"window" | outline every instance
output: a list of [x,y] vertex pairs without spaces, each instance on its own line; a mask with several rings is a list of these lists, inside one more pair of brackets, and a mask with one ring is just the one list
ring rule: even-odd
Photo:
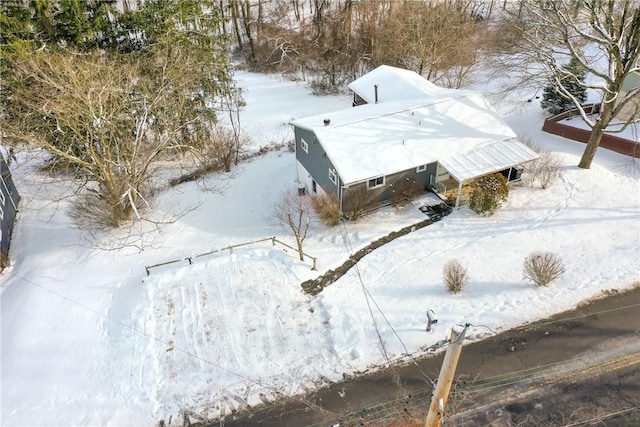
[[426,171],[427,164],[426,166],[426,164],[424,165],[417,166],[416,171],[416,173],[418,173]]
[[367,185],[368,189],[371,189],[383,186],[385,185],[385,177],[383,176],[371,179],[367,182]]
[[336,186],[338,182],[338,181],[336,172],[333,170],[329,170],[329,178]]
[[301,139],[301,145],[300,143],[302,150],[304,150],[307,154],[308,152],[308,145],[306,141],[302,138]]

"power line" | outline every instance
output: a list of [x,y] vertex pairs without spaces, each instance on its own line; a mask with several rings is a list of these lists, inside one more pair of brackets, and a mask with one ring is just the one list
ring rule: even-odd
[[640,306],[640,303],[633,304],[595,312],[582,314],[567,318],[559,319],[551,321],[539,323],[535,323],[521,326],[513,329],[520,330],[529,330],[566,321],[578,319],[595,315],[603,314]]
[[[354,266],[359,281],[363,290],[367,304],[383,352],[388,364],[392,363],[386,351],[382,337],[374,317],[369,301],[369,297],[385,321],[404,349],[405,354],[409,355],[410,354],[405,344],[373,296],[365,285],[357,263],[355,263]],[[353,249],[344,220],[339,223],[342,240],[350,255],[353,254]],[[421,368],[412,357],[411,361],[419,370],[426,379],[432,384],[434,384],[434,382]]]
[[[385,346],[384,341],[381,334],[374,316],[373,311],[371,307],[369,297],[373,299],[367,290],[365,286],[359,269],[357,263],[355,263],[354,267],[359,281],[364,294],[367,305],[379,342],[383,355],[389,366],[391,361]],[[352,247],[344,222],[340,222],[340,230],[343,241],[350,255],[353,253]]]

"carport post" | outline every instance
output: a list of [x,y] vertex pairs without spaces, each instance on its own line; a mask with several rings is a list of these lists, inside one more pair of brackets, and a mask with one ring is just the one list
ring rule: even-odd
[[457,194],[456,199],[455,206],[456,210],[459,206],[460,199],[462,187],[462,180],[460,180],[458,186]]

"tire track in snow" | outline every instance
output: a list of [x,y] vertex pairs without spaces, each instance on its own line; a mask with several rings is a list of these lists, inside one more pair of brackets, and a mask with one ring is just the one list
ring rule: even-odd
[[[272,248],[235,250],[189,266],[152,276],[146,283],[150,304],[148,311],[154,319],[148,326],[157,339],[150,347],[158,369],[153,378],[156,399],[163,411],[175,414],[201,409],[217,415],[293,393],[315,385],[329,377],[338,378],[343,367],[332,345],[326,318],[300,289],[294,273],[299,266],[289,254]],[[217,392],[211,392],[214,384],[218,386]],[[182,349],[198,356],[188,356]],[[173,341],[169,347],[161,344]]]

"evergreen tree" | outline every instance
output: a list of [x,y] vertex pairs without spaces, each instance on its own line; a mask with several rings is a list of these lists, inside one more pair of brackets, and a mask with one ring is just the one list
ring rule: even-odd
[[506,178],[500,173],[493,174],[478,178],[472,185],[471,197],[469,207],[475,212],[480,215],[487,216],[492,216],[495,212],[508,197],[509,190]]
[[[562,67],[563,71],[561,81],[565,89],[582,105],[586,99],[586,89],[584,86],[584,82],[586,75],[586,71],[579,62],[574,57],[570,62]],[[571,99],[565,96],[558,91],[557,86],[555,82],[551,82],[548,86],[544,88],[541,104],[542,108],[555,115],[576,107],[575,102]]]

